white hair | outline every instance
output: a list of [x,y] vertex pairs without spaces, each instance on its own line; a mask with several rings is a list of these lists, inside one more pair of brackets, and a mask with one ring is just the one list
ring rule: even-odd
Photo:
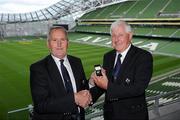
[[111,24],[110,31],[111,36],[112,35],[112,31],[113,29],[118,27],[122,25],[126,26],[125,27],[125,31],[128,32],[132,32],[131,26],[126,22],[122,20],[118,20],[114,22]]

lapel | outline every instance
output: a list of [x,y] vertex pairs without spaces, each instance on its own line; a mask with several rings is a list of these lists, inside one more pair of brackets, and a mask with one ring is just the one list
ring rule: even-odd
[[116,50],[114,50],[113,49],[112,54],[111,53],[109,59],[111,60],[108,60],[112,62],[109,62],[109,67],[110,65],[109,69],[110,71],[108,76],[112,77],[112,73],[113,73],[114,66],[116,55]]
[[82,74],[80,73],[79,73],[77,69],[78,69],[78,65],[80,65],[76,63],[73,57],[72,57],[68,55],[67,56],[68,60],[70,64],[74,77],[76,85],[77,93],[80,89],[80,83],[81,83],[80,79],[77,78],[79,78],[79,74]]
[[52,81],[57,87],[56,89],[59,89],[57,90],[63,92],[61,93],[66,93],[66,91],[62,78],[60,74],[57,66],[51,55],[50,54],[47,58],[47,69],[49,74]]
[[111,51],[114,53],[110,55],[113,55],[109,57],[111,58],[109,59],[114,58],[111,60],[113,61],[109,63],[110,65],[110,67],[111,71],[114,67],[115,60],[116,56],[116,50]]
[[118,79],[120,79],[123,75],[124,74],[126,69],[129,67],[131,59],[132,61],[133,59],[133,57],[136,51],[134,50],[136,50],[134,46],[132,44],[131,47],[126,55],[124,60],[121,66],[120,71],[120,75],[119,73]]

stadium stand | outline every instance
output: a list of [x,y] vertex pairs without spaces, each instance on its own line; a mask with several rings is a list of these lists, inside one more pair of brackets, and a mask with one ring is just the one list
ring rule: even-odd
[[[127,1],[109,6],[101,7],[97,8],[96,11],[92,11],[89,13],[84,15],[79,19],[105,19],[130,18],[158,18],[163,16],[161,14],[166,13],[179,15],[179,11],[178,6],[179,1],[177,0],[137,0],[133,1],[129,0],[130,1]],[[166,15],[168,16],[164,16],[166,18],[173,17],[177,17],[179,16],[175,16],[169,15],[171,16]]]
[[[173,39],[171,38],[179,39],[179,29],[180,21],[179,17],[175,16],[174,17],[170,16],[166,16],[162,18],[163,17],[159,15],[165,12],[180,14],[177,5],[180,1],[174,0],[139,0],[135,1],[126,1],[121,3],[115,4],[108,6],[100,7],[95,10],[88,13],[87,13],[80,18],[78,20],[77,26],[74,30],[78,32],[97,33],[104,33],[108,34],[110,25],[113,21],[120,18],[121,19],[125,20],[130,24],[131,24],[134,30],[135,36],[147,36],[148,38],[155,37],[162,38],[160,37],[168,38]],[[173,7],[171,6],[176,5]]]

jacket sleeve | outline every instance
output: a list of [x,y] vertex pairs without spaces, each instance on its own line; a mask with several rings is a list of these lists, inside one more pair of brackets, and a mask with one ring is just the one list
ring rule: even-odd
[[89,86],[88,81],[86,78],[86,76],[84,70],[83,65],[80,59],[79,60],[80,66],[79,66],[81,71],[80,72],[81,76],[82,74],[81,78],[82,77],[81,79],[84,81],[82,81],[83,85],[82,89],[86,89],[89,90]]
[[102,89],[97,86],[93,86],[95,87],[90,88],[90,92],[92,96],[92,102],[95,103],[98,99],[98,98],[106,91]]
[[34,107],[36,112],[41,113],[60,113],[71,112],[75,112],[76,108],[76,105],[74,101],[74,95],[72,94],[68,94],[62,97],[58,98],[51,95],[51,90],[48,81],[48,79],[50,79],[46,70],[44,69],[46,68],[39,65],[31,65],[30,70],[30,85],[32,97],[33,102],[35,107]]
[[126,84],[120,84],[114,83],[110,81],[108,82],[107,97],[108,100],[113,99],[120,98],[128,98],[142,95],[143,93],[144,95],[145,90],[147,87],[152,75],[153,67],[153,62],[152,55],[150,53],[146,52],[142,54],[138,57],[137,63],[133,64],[133,69],[134,69],[133,73],[129,73],[133,75],[132,80],[134,82],[128,85]]

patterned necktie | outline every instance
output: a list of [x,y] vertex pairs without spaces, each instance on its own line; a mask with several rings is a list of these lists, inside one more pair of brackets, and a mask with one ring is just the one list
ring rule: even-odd
[[69,93],[73,93],[73,89],[72,84],[70,78],[70,77],[66,68],[63,63],[64,61],[62,58],[60,61],[61,65],[60,68],[61,66],[62,77],[63,75],[65,86],[68,94]]
[[121,59],[119,59],[123,56],[120,54],[119,53],[117,59],[116,64],[113,70],[113,74],[114,82],[116,82],[118,75],[120,71],[121,63]]

